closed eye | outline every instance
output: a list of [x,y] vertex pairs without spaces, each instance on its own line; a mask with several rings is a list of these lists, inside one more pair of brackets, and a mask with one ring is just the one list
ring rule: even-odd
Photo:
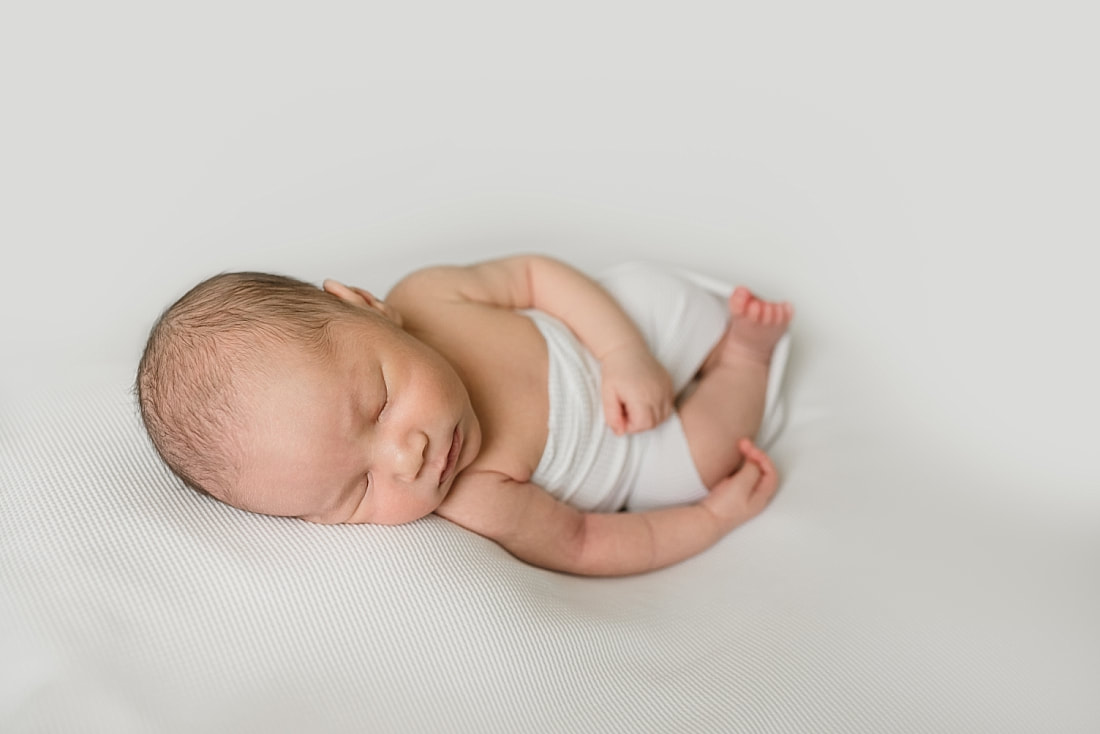
[[387,407],[389,406],[390,398],[388,387],[388,385],[383,375],[381,380],[383,389],[383,394],[380,406],[375,417],[376,422],[380,420]]
[[351,523],[358,513],[368,495],[373,489],[371,480],[371,476],[368,472],[364,477],[363,481],[360,483],[359,498],[354,504],[351,513],[343,522],[345,525]]

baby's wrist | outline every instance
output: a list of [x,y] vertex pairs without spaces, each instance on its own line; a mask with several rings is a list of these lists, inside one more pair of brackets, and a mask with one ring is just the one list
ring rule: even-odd
[[648,355],[648,350],[644,342],[637,342],[630,341],[626,342],[619,342],[605,349],[601,352],[595,353],[599,362],[603,363],[606,361],[617,359],[621,357],[629,359],[642,352]]
[[696,504],[708,515],[709,521],[713,523],[716,532],[720,538],[729,533],[742,522],[736,513],[725,512],[717,500],[716,494],[710,493]]

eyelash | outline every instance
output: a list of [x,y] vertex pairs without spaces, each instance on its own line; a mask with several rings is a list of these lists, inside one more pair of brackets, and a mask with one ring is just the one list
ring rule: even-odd
[[375,418],[376,422],[381,419],[382,416],[389,404],[390,400],[388,385],[383,376],[384,400]]

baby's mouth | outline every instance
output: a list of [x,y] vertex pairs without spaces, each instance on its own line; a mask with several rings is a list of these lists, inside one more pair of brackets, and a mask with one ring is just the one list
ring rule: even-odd
[[458,458],[462,445],[462,438],[458,426],[456,426],[453,433],[451,445],[447,457],[446,463],[440,477],[439,484],[442,485],[452,476],[456,467]]

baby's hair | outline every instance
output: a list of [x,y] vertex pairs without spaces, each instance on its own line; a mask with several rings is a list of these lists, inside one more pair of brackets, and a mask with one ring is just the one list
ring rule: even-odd
[[276,348],[292,346],[322,357],[328,353],[332,323],[362,317],[362,311],[311,284],[286,276],[254,272],[223,273],[202,281],[169,307],[153,325],[138,367],[136,390],[142,420],[157,452],[173,472],[193,489],[231,503],[242,451],[239,441],[247,382],[264,374]]

